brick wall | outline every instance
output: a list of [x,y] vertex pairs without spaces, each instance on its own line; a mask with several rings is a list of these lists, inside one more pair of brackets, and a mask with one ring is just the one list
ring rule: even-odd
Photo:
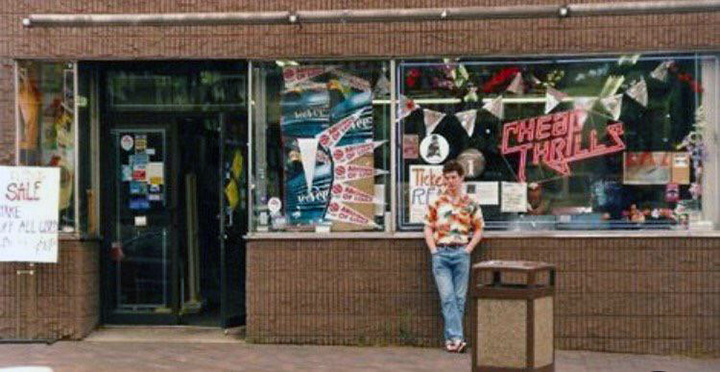
[[5,59],[0,56],[0,165],[10,165],[15,164],[15,142],[16,138],[15,123],[15,97],[14,66],[13,61],[9,59]]
[[[96,241],[60,241],[58,264],[37,264],[33,266],[23,263],[0,263],[0,339],[81,339],[97,326],[99,319],[99,298],[100,294],[98,248]],[[25,274],[18,274],[16,270],[25,270]],[[28,270],[33,270],[33,275],[27,274]]]
[[[558,270],[555,304],[556,348],[621,352],[667,354],[720,355],[720,238],[565,238],[561,239],[541,238],[512,239],[491,237],[483,242],[482,250],[474,253],[473,262],[489,259],[522,259],[554,263]],[[440,345],[442,332],[439,301],[430,270],[429,256],[421,240],[255,240],[248,243],[247,288],[247,333],[249,341],[265,343],[382,344]]]

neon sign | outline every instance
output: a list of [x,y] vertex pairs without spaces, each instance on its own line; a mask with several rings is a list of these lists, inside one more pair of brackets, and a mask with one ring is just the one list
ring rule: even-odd
[[521,183],[526,181],[526,168],[529,155],[533,165],[544,165],[565,176],[570,174],[569,163],[622,151],[627,147],[622,139],[624,131],[622,122],[609,123],[606,127],[607,142],[603,143],[599,141],[599,137],[596,129],[590,130],[587,147],[583,147],[583,137],[582,130],[587,113],[582,110],[572,110],[537,117],[510,122],[503,125],[501,152],[503,156],[518,153],[520,157],[519,162],[518,179]]

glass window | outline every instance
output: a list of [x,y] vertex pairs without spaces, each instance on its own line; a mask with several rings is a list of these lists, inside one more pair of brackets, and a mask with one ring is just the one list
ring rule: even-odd
[[75,139],[74,99],[75,69],[74,63],[58,62],[19,61],[17,65],[17,100],[19,141],[18,146],[18,155],[19,165],[40,166],[53,166],[61,168],[61,178],[59,212],[60,231],[71,232],[76,231],[75,196],[75,174],[76,170],[75,157],[76,146]]
[[388,142],[390,130],[390,99],[389,65],[384,62],[298,63],[293,60],[255,64],[252,81],[253,109],[253,163],[254,170],[253,231],[371,231],[383,229],[386,212],[390,210],[387,204],[390,155]]
[[702,164],[717,155],[703,132],[717,127],[717,96],[708,94],[703,86],[717,80],[716,58],[691,56],[645,57],[635,55],[612,58],[593,58],[558,60],[494,61],[447,60],[426,62],[403,62],[398,64],[399,95],[398,112],[401,119],[398,129],[401,162],[398,172],[398,220],[401,229],[419,229],[428,203],[442,190],[441,165],[449,159],[458,159],[466,168],[467,191],[481,203],[488,229],[511,230],[667,229],[692,227],[708,228],[717,217],[713,203],[703,203],[703,192],[718,175]]

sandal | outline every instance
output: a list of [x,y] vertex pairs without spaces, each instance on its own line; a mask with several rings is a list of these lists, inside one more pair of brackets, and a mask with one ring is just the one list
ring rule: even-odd
[[456,343],[448,340],[448,341],[445,342],[445,346],[444,349],[448,352],[452,352],[450,353],[457,352],[457,348]]
[[464,353],[466,349],[467,345],[466,341],[456,340],[453,345],[456,353]]

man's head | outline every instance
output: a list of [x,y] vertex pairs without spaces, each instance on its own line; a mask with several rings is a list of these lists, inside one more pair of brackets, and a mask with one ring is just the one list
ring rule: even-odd
[[443,176],[447,190],[448,192],[455,193],[459,191],[464,179],[465,170],[461,164],[455,160],[449,160],[443,167]]

